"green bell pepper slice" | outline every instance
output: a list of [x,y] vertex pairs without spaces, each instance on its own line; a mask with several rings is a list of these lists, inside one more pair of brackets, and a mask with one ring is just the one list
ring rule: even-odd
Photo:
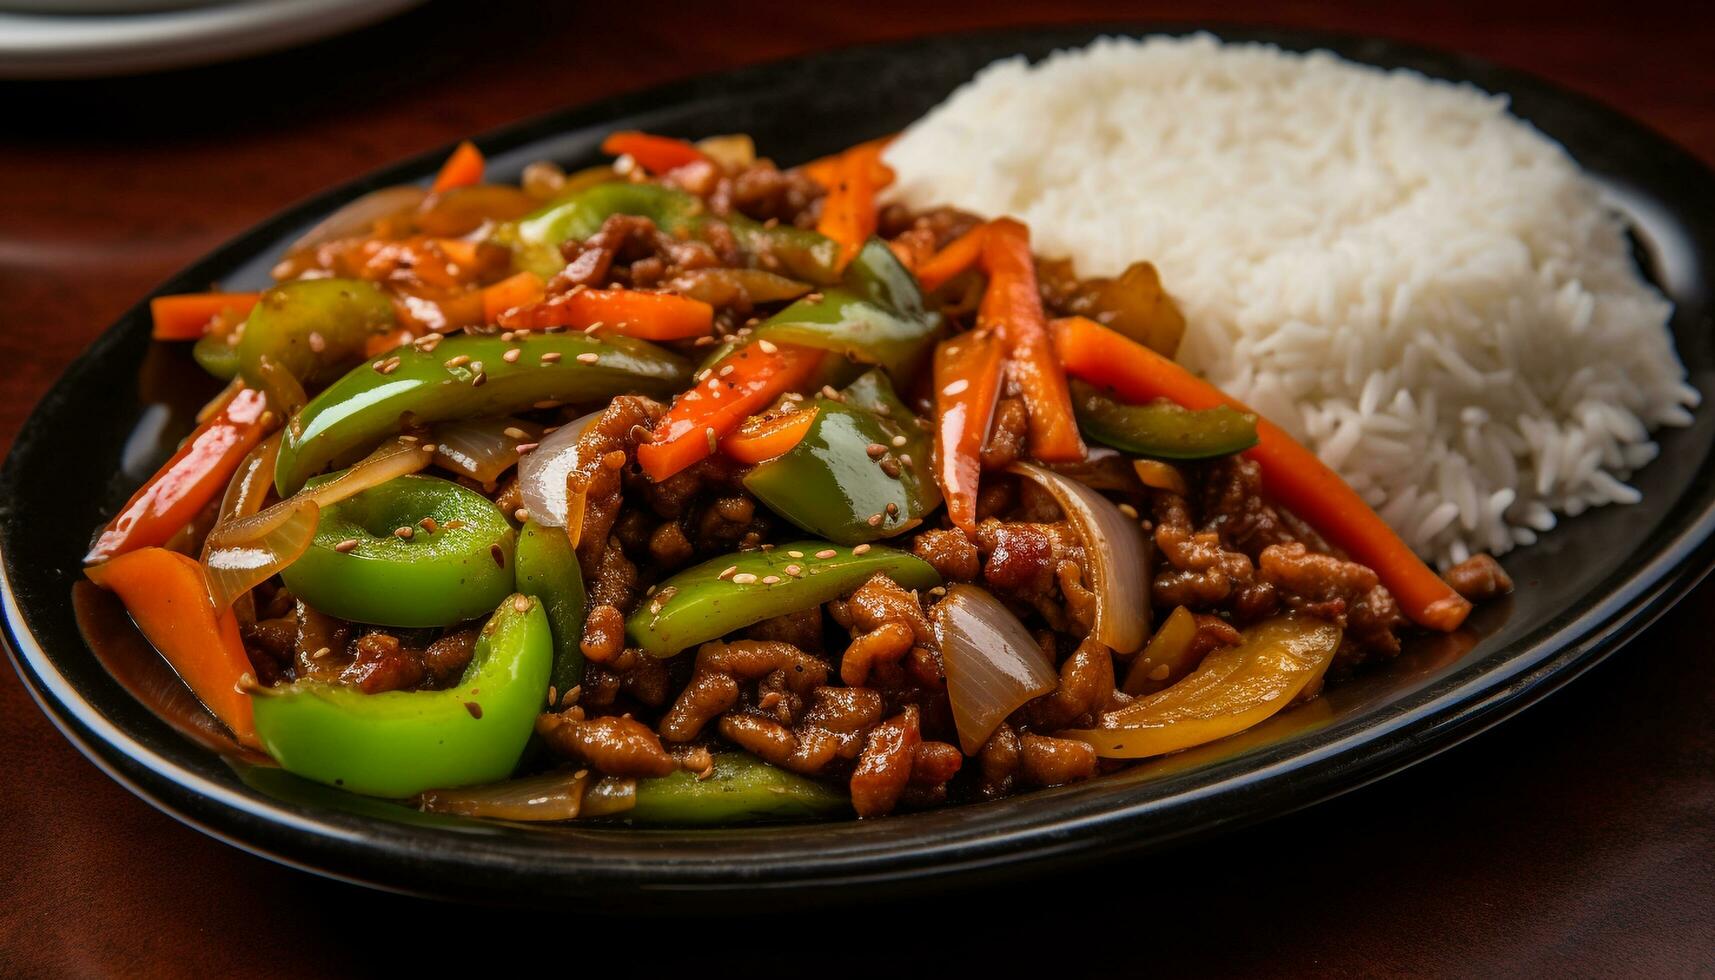
[[667,826],[708,826],[767,821],[820,820],[850,812],[849,796],[831,785],[774,767],[746,753],[730,752],[715,756],[713,776],[702,779],[683,769],[666,776],[638,780],[634,807],[619,816],[633,823]]
[[788,226],[766,226],[737,213],[723,217],[708,214],[703,201],[683,191],[647,183],[611,182],[584,188],[531,214],[497,228],[492,239],[513,249],[515,266],[550,278],[566,265],[559,248],[566,241],[583,240],[597,233],[607,218],[618,213],[648,218],[667,234],[701,237],[710,222],[725,223],[743,252],[757,261],[771,255],[785,273],[805,281],[824,284],[838,281],[839,248],[836,242],[815,232]]
[[208,372],[227,379],[240,374],[251,387],[265,387],[258,367],[268,357],[305,385],[318,386],[332,380],[362,359],[368,338],[395,326],[395,312],[386,294],[370,282],[351,279],[313,279],[282,283],[265,291],[246,319],[226,335],[207,335],[197,342],[193,355]]
[[580,644],[587,607],[586,591],[577,557],[564,529],[546,527],[527,520],[518,534],[515,556],[517,589],[542,601],[553,632],[555,652],[551,682],[557,691],[566,692],[581,683],[585,663]]
[[[276,467],[276,487],[283,498],[299,489],[308,478],[328,466],[346,465],[398,430],[407,415],[422,423],[512,414],[544,401],[575,403],[597,401],[632,392],[665,398],[689,385],[690,367],[684,359],[650,343],[621,336],[600,339],[580,333],[555,333],[507,341],[496,335],[450,335],[430,352],[408,345],[344,375],[311,400],[286,429]],[[515,362],[504,360],[508,350],[522,351]]]
[[[941,497],[930,471],[931,439],[880,370],[871,370],[845,389],[838,400],[821,395],[812,402],[818,413],[803,439],[788,452],[757,465],[742,480],[746,486],[767,508],[808,532],[847,546],[893,536],[915,527],[940,504]],[[872,444],[886,447],[885,455],[873,459],[867,452]]]
[[819,348],[842,354],[853,361],[881,366],[900,386],[908,386],[926,364],[942,332],[942,317],[926,310],[917,281],[880,239],[871,238],[847,266],[840,285],[802,298],[757,326],[752,339]]
[[1072,380],[1070,386],[1075,414],[1081,431],[1092,439],[1127,453],[1148,457],[1187,460],[1211,458],[1238,453],[1258,444],[1256,416],[1225,406],[1194,411],[1166,401],[1137,406],[1117,402],[1085,382]]
[[[515,533],[503,513],[485,497],[452,481],[428,476],[406,474],[322,509],[310,548],[280,573],[289,590],[315,608],[345,620],[399,627],[447,626],[481,616],[514,590]],[[401,527],[412,530],[408,539],[395,534]],[[340,550],[347,541],[356,541],[356,546]]]
[[395,691],[369,696],[352,687],[309,681],[259,690],[253,699],[257,733],[265,748],[284,769],[308,779],[371,796],[402,799],[429,789],[493,782],[510,776],[520,759],[544,701],[553,656],[549,623],[539,602],[520,596],[505,598],[481,632],[470,664],[457,686],[442,691]]
[[811,540],[779,545],[767,551],[758,550],[727,555],[686,569],[666,580],[627,620],[627,633],[632,644],[661,659],[761,621],[828,602],[855,589],[877,572],[882,572],[907,589],[929,588],[941,584],[941,577],[926,561],[894,548],[863,544],[852,548]]

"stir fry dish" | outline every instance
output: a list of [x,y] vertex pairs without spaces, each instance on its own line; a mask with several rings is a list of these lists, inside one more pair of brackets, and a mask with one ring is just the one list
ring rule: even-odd
[[1449,631],[1512,583],[1487,554],[1436,574],[1356,494],[1295,439],[1174,362],[1185,318],[1146,261],[1111,279],[1081,279],[1069,262],[1035,254],[1024,223],[881,203],[891,175],[877,141],[789,170],[758,156],[745,136],[688,141],[623,131],[603,143],[613,163],[573,173],[539,162],[515,186],[484,182],[482,154],[462,144],[431,185],[377,190],[331,215],[288,249],[265,292],[160,296],[152,305],[156,340],[188,343],[200,367],[228,383],[175,454],[94,535],[85,574],[122,601],[138,628],[241,747],[309,780],[434,811],[511,821],[616,820],[669,826],[887,815],[1082,781],[1255,726],[1371,660],[1394,656],[1410,631]]

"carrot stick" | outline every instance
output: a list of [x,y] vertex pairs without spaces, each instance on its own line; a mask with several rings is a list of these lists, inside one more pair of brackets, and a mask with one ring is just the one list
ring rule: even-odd
[[1065,374],[1053,351],[1037,282],[1028,229],[1016,220],[1004,218],[991,222],[983,238],[982,263],[990,278],[977,315],[977,325],[995,327],[1008,348],[1008,370],[1021,389],[1028,413],[1030,455],[1045,462],[1074,462],[1087,455],[1074,416]]
[[620,131],[608,135],[601,145],[602,152],[615,156],[628,155],[649,173],[660,174],[691,163],[710,160],[708,156],[689,141],[634,131]]
[[535,272],[523,271],[483,289],[484,319],[489,323],[498,323],[502,315],[509,310],[540,301],[545,293],[545,283]]
[[439,171],[431,188],[431,193],[440,193],[454,188],[476,184],[482,179],[485,163],[483,155],[468,139],[458,145]]
[[602,330],[653,341],[681,340],[709,334],[713,328],[713,307],[706,302],[675,294],[613,288],[609,289],[580,289],[554,296],[545,301],[505,311],[498,319],[500,325],[511,328],[538,328],[554,326],[583,329],[599,325]]
[[975,265],[982,255],[986,225],[980,225],[949,243],[914,270],[925,293],[934,291],[956,276]]
[[234,323],[245,316],[259,300],[260,293],[199,293],[154,297],[150,303],[153,326],[152,339],[164,341],[179,341],[200,339],[217,319],[223,317]]
[[726,356],[712,370],[699,375],[695,386],[680,394],[654,427],[651,440],[637,447],[638,462],[652,479],[660,483],[715,452],[720,438],[733,431],[744,419],[765,407],[782,393],[805,384],[822,362],[824,351],[758,340]]
[[852,148],[838,158],[833,182],[823,203],[817,231],[841,244],[841,264],[849,261],[876,231],[878,220],[876,199],[878,190],[892,181],[893,173],[879,158],[885,142],[871,141]]
[[478,264],[477,247],[476,243],[454,238],[435,238],[433,241],[439,252],[456,265],[468,269],[475,268]]
[[365,358],[373,358],[413,341],[418,331],[410,327],[399,327],[387,332],[371,335],[365,339]]
[[782,455],[797,445],[809,431],[817,415],[815,406],[784,414],[748,420],[719,442],[719,449],[726,455],[740,462],[754,464]]
[[[895,139],[897,134],[889,134],[848,148],[839,152],[822,157],[802,165],[799,169],[813,180],[825,188],[831,189],[838,180],[843,161],[856,152],[874,153],[874,158],[878,166],[885,168],[885,164],[880,161],[880,153]],[[879,172],[875,178],[877,182],[885,184],[893,179],[890,168],[883,177]]]
[[199,563],[186,556],[154,546],[132,551],[85,570],[93,583],[118,595],[138,628],[204,705],[228,728],[240,744],[258,749],[262,747],[255,734],[250,696],[241,689],[254,670],[241,641],[236,616],[229,610],[217,613],[209,598]]
[[[1449,632],[1461,625],[1472,605],[1450,589],[1340,477],[1282,429],[1258,417],[1258,444],[1245,454],[1259,464],[1267,492],[1353,558],[1373,569],[1410,619],[1427,628]],[[1121,398],[1139,404],[1163,397],[1193,410],[1227,405],[1247,412],[1251,410],[1171,360],[1111,330],[1080,316],[1053,321],[1055,346],[1069,373],[1112,390]]]
[[85,563],[96,563],[136,549],[164,544],[222,492],[243,458],[275,423],[274,413],[267,411],[267,399],[261,391],[244,387],[228,403],[197,428],[166,464],[132,496],[105,528],[85,558]]
[[969,533],[975,530],[978,483],[981,469],[981,453],[999,397],[1005,359],[1004,345],[991,330],[971,330],[938,344],[933,363],[934,409],[934,468],[953,524]]

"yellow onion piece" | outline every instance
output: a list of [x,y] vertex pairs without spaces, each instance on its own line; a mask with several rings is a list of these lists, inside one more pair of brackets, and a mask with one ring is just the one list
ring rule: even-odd
[[1033,464],[1016,462],[1009,470],[1035,482],[1053,497],[1083,541],[1090,580],[1086,585],[1096,595],[1097,609],[1091,635],[1117,653],[1130,653],[1141,648],[1149,634],[1151,609],[1149,585],[1152,547],[1136,519],[1125,517],[1111,501],[1074,479]]
[[634,808],[636,800],[637,784],[636,779],[608,776],[588,787],[584,796],[581,817],[594,818],[625,812]]
[[[518,463],[518,474],[523,502],[532,520],[545,527],[568,527],[570,505],[568,483],[575,475],[584,471],[586,462],[582,455],[582,434],[600,417],[601,411],[597,411],[561,426],[541,439],[537,446],[521,457]],[[581,525],[582,507],[579,501],[577,508],[577,523]]]
[[368,232],[380,219],[417,209],[427,196],[427,189],[412,185],[397,185],[378,189],[353,200],[335,211],[303,234],[285,250],[287,257],[327,242]]
[[418,805],[424,811],[464,816],[527,822],[567,821],[579,817],[590,780],[587,769],[574,772],[562,771],[474,786],[424,791],[418,798]]
[[295,497],[308,497],[325,507],[402,476],[418,472],[426,467],[434,456],[419,442],[401,437],[385,444],[332,480],[299,491]]
[[1025,702],[1055,689],[1058,679],[1054,669],[1021,621],[997,599],[979,587],[961,584],[950,587],[947,596],[933,608],[934,626],[943,659],[948,697],[961,746],[966,755],[975,755],[1002,721]]
[[433,439],[436,446],[435,462],[444,468],[464,475],[484,484],[492,483],[519,461],[517,446],[522,443],[535,443],[540,439],[542,427],[534,423],[508,418],[463,421],[435,427]]
[[313,499],[294,497],[265,511],[217,528],[210,532],[202,564],[208,592],[217,609],[224,610],[236,599],[298,559],[310,547],[321,509]]
[[1177,606],[1161,625],[1145,647],[1132,662],[1121,686],[1123,693],[1134,696],[1154,693],[1187,674],[1193,666],[1189,661],[1198,630],[1194,614],[1185,606]]
[[1099,729],[1064,731],[1061,735],[1089,742],[1102,758],[1140,758],[1159,755],[1213,741],[1246,730],[1282,710],[1324,674],[1340,643],[1342,631],[1330,623],[1314,619],[1280,615],[1244,630],[1241,644],[1211,653],[1193,673],[1164,690],[1140,699],[1101,717]]

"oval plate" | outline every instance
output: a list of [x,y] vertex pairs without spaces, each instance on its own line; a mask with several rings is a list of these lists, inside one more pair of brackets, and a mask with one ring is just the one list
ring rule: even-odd
[[[687,832],[584,826],[530,828],[456,821],[319,789],[275,770],[235,766],[147,708],[129,691],[149,689],[130,668],[98,659],[82,639],[70,597],[90,530],[111,513],[172,445],[164,406],[145,403],[137,371],[151,347],[146,302],[138,304],[69,368],[32,415],[0,473],[0,567],[5,633],[17,667],[46,713],[87,756],[141,797],[211,835],[275,860],[367,885],[471,899],[565,901],[615,908],[693,904],[708,892],[744,893],[751,901],[869,893],[989,879],[1152,848],[1285,812],[1355,787],[1427,757],[1517,711],[1621,646],[1700,580],[1715,556],[1708,539],[1715,522],[1715,413],[1699,412],[1692,427],[1661,433],[1662,457],[1638,475],[1645,503],[1581,515],[1505,561],[1520,591],[1479,611],[1466,633],[1417,641],[1396,659],[1249,733],[1090,782],[994,802],[864,822]],[[1102,31],[1082,29],[947,37],[836,52],[704,78],[530,121],[479,139],[496,177],[511,179],[536,158],[587,166],[606,131],[631,127],[685,136],[748,131],[768,155],[797,162],[903,127],[993,58],[1083,43]],[[1227,40],[1262,40],[1301,50],[1325,46],[1351,59],[1467,82],[1511,96],[1515,111],[1567,147],[1634,223],[1642,263],[1678,306],[1673,328],[1692,383],[1707,395],[1715,388],[1708,291],[1715,274],[1715,177],[1692,157],[1619,114],[1539,81],[1468,58],[1373,40],[1283,32],[1222,29]],[[428,179],[446,152],[438,150],[289,208],[162,285],[161,293],[192,291],[216,280],[234,288],[260,288],[283,245],[337,205],[377,186]],[[64,451],[64,435],[82,438],[78,453]]]

